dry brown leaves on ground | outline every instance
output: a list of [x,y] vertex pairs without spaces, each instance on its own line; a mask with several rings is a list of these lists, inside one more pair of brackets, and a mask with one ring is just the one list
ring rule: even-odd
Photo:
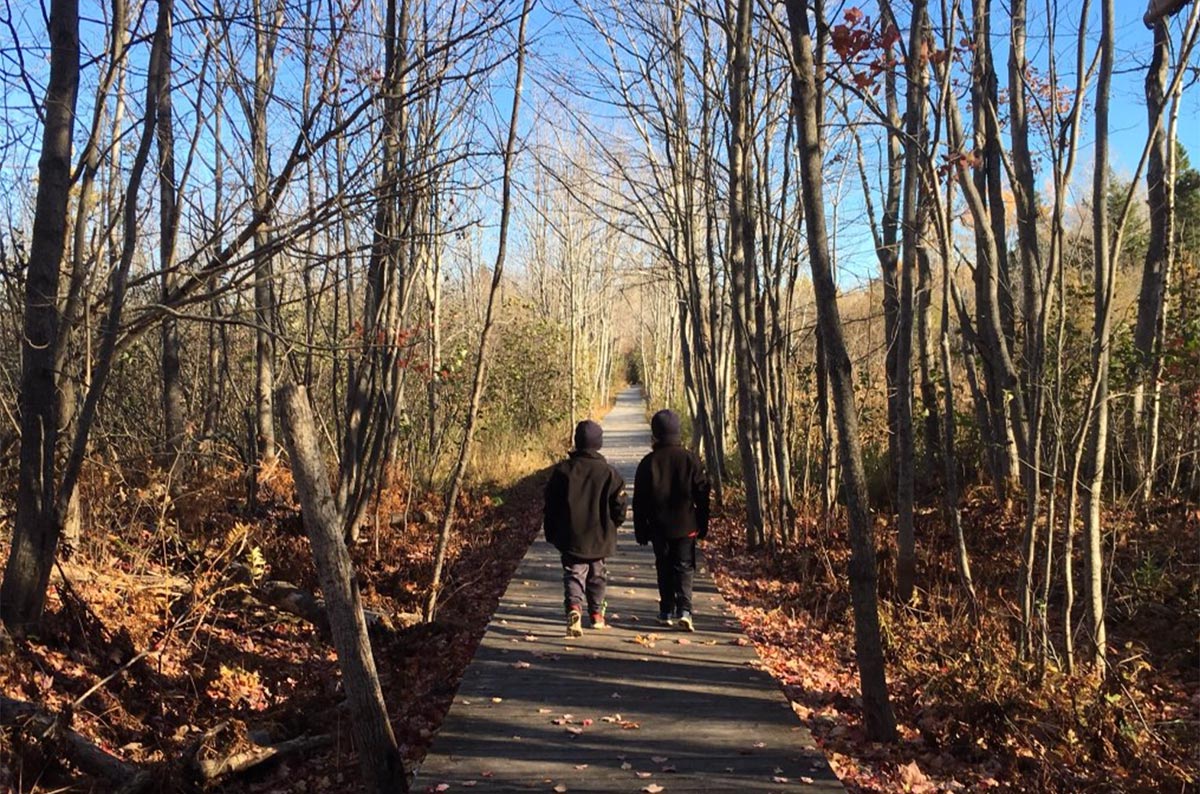
[[[918,554],[923,563],[918,601],[903,608],[888,599],[894,539],[880,523],[881,618],[891,691],[899,725],[900,741],[892,747],[867,741],[862,722],[847,583],[848,541],[835,520],[827,531],[810,521],[805,543],[783,550],[746,552],[741,527],[732,519],[717,522],[706,550],[722,591],[736,611],[761,656],[851,792],[950,792],[959,791],[1106,792],[1195,791],[1200,783],[1200,660],[1196,646],[1200,620],[1199,523],[1181,504],[1161,504],[1142,516],[1115,513],[1106,518],[1116,538],[1108,618],[1111,673],[1104,685],[1018,660],[1012,638],[1012,591],[1019,565],[1020,516],[1005,516],[993,503],[976,499],[964,511],[981,600],[980,621],[974,624],[957,587],[952,541],[932,511],[918,518]],[[1051,593],[1050,625],[1062,624],[1054,612],[1060,593]]]
[[[155,771],[160,792],[189,789],[185,759],[217,755],[264,742],[275,743],[307,735],[330,734],[332,744],[229,781],[228,791],[344,792],[357,790],[359,775],[351,745],[335,653],[308,623],[252,600],[230,571],[263,568],[255,573],[315,591],[315,570],[284,471],[259,492],[271,500],[255,515],[238,514],[237,482],[213,488],[214,498],[198,524],[183,531],[175,524],[131,520],[102,543],[91,541],[69,566],[70,587],[55,576],[42,633],[0,664],[0,693],[59,712],[71,710],[71,727],[126,760]],[[440,610],[433,624],[417,621],[430,580],[439,504],[427,498],[406,506],[406,488],[394,488],[378,507],[382,519],[378,538],[371,534],[353,550],[365,607],[394,618],[395,631],[372,633],[376,661],[397,739],[408,760],[423,756],[507,582],[538,528],[540,488],[531,478],[506,491],[502,500],[480,495],[465,497],[449,554]],[[0,785],[33,792],[81,782],[86,790],[106,790],[64,765],[53,746],[0,734],[0,767],[10,775]],[[73,706],[89,688],[124,665],[128,668]],[[151,588],[155,581],[183,584]]]

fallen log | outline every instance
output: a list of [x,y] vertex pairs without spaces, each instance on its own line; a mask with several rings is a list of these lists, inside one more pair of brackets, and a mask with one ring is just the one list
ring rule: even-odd
[[68,761],[86,774],[104,779],[115,785],[120,794],[134,794],[147,790],[154,780],[149,772],[106,751],[78,732],[65,725],[62,716],[45,710],[36,704],[0,696],[0,727],[13,730],[43,741],[54,742],[59,746]]
[[254,593],[263,601],[279,610],[301,618],[314,625],[324,638],[330,636],[330,628],[323,600],[313,594],[290,583],[282,581],[267,581]]
[[146,592],[162,592],[172,595],[182,595],[191,591],[191,584],[186,577],[166,574],[133,574],[109,568],[100,570],[77,563],[61,562],[56,566],[58,578],[64,579],[69,583],[86,583],[99,582],[118,589]]
[[[284,581],[269,581],[251,591],[259,600],[284,612],[301,618],[315,626],[324,638],[330,638],[330,628],[324,599],[306,590]],[[368,629],[392,633],[396,630],[393,622],[386,614],[364,608],[363,612]]]
[[332,737],[328,735],[317,736],[303,736],[273,745],[254,747],[230,753],[219,758],[203,760],[196,759],[193,766],[196,776],[205,783],[210,783],[222,777],[243,773],[270,761],[290,755],[306,752],[332,744]]

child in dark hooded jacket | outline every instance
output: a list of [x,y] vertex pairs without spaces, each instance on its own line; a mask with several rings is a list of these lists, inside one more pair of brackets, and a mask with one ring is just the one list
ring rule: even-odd
[[703,464],[695,454],[681,445],[681,424],[678,416],[670,410],[661,410],[652,417],[653,450],[641,460],[636,472],[633,502],[636,541],[640,544],[653,543],[660,599],[658,623],[669,626],[677,623],[686,631],[693,631],[692,593],[697,541],[703,539],[708,531],[710,486]]
[[577,425],[574,436],[575,448],[567,459],[555,465],[545,489],[544,526],[547,540],[559,550],[562,561],[568,636],[582,636],[582,611],[586,603],[592,628],[605,629],[606,558],[615,552],[617,528],[625,521],[627,504],[625,481],[599,452],[603,442],[602,429],[595,421],[585,420]]

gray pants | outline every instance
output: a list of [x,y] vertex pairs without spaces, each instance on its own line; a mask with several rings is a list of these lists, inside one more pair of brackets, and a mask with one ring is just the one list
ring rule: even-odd
[[564,553],[562,557],[565,610],[577,609],[582,610],[586,602],[588,614],[603,614],[605,606],[606,583],[607,575],[604,559],[584,560]]

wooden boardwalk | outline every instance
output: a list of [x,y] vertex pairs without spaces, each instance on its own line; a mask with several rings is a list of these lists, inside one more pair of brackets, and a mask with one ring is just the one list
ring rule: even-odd
[[[558,792],[843,792],[841,785],[773,679],[757,667],[757,658],[702,563],[695,584],[696,633],[655,626],[657,599],[652,551],[634,543],[631,520],[620,532],[618,553],[609,561],[609,631],[586,630],[582,639],[566,639],[560,566],[557,551],[542,539],[535,541],[510,584],[463,679],[449,713],[417,775],[414,791]],[[636,464],[649,448],[649,432],[639,391],[623,391],[605,422],[604,453],[631,485]]]

